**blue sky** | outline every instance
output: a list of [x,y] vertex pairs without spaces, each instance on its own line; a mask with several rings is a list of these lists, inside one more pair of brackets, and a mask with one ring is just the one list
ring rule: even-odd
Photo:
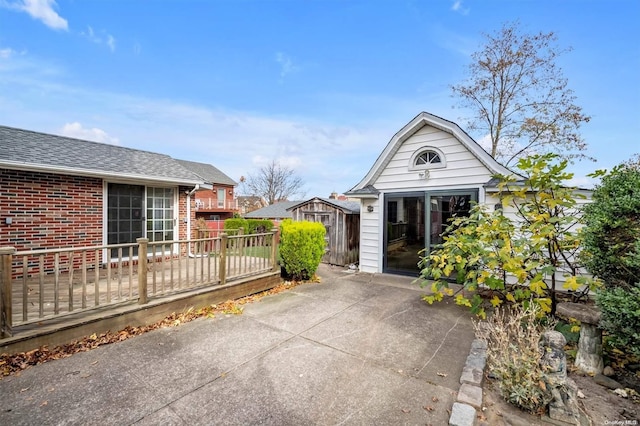
[[580,186],[589,183],[582,177],[597,168],[611,168],[640,150],[640,0],[434,0],[428,1],[324,0],[148,1],[0,0],[0,125],[71,136],[167,154],[180,159],[211,163],[236,180],[274,159],[290,167],[306,182],[305,198],[346,191],[360,181],[394,133],[423,110],[463,125],[469,113],[456,108],[449,87],[462,81],[472,53],[482,45],[482,33],[494,33],[506,22],[518,19],[526,32],[555,31],[560,45],[574,50],[558,60],[583,110],[593,118],[581,131],[598,163],[582,162],[571,167]]

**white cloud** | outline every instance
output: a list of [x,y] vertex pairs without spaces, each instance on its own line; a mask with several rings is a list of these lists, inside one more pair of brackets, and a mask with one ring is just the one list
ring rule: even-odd
[[72,123],[66,123],[60,131],[61,134],[68,137],[116,145],[120,145],[119,139],[109,136],[104,130],[97,128],[85,128],[78,122],[74,122]]
[[116,51],[115,50],[115,43],[116,43],[115,39],[112,35],[108,34],[107,36],[107,40],[106,42],[112,52]]
[[93,28],[91,26],[87,26],[87,30],[79,34],[86,38],[90,41],[96,44],[106,44],[113,53],[116,48],[116,39],[112,35],[105,32],[104,30],[100,32],[105,35],[101,36],[97,35]]
[[9,59],[15,52],[13,49],[9,48],[0,48],[0,59]]
[[40,21],[50,28],[57,30],[68,30],[68,24],[67,20],[61,17],[54,9],[57,5],[55,0],[20,0],[15,2],[5,2],[0,4],[11,9],[22,11],[28,13],[33,18]]
[[281,52],[277,52],[275,58],[277,63],[279,63],[281,68],[280,75],[281,79],[289,74],[298,72],[301,68],[294,64],[291,58],[286,54]]
[[468,15],[470,11],[470,8],[467,8],[463,7],[463,3],[462,0],[455,0],[451,8],[451,10],[452,10],[459,13],[463,15]]
[[[384,100],[394,118],[367,113],[368,119],[358,122],[346,118],[342,111],[333,118],[316,119],[294,115],[273,117],[266,113],[239,111],[213,106],[206,106],[83,88],[61,83],[56,74],[42,74],[47,65],[26,56],[9,70],[0,69],[0,84],[5,83],[6,90],[0,91],[0,116],[5,124],[10,126],[108,143],[170,155],[175,158],[211,163],[235,180],[258,170],[254,158],[274,159],[294,169],[304,182],[307,193],[313,196],[328,196],[331,191],[345,192],[362,179],[393,134],[403,123],[395,117],[402,112],[401,121],[410,118],[398,101],[390,98]],[[372,102],[354,99],[342,102],[348,110],[361,108],[363,104],[369,106]],[[92,123],[93,127],[85,127],[80,123]],[[415,113],[415,106],[411,106],[411,114]]]

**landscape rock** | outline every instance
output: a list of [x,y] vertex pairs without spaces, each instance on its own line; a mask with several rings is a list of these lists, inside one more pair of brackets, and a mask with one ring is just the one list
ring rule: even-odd
[[611,377],[615,375],[615,373],[612,367],[608,366],[607,366],[603,369],[602,373],[604,376]]
[[619,388],[614,390],[614,393],[624,398],[628,398],[628,394],[626,390],[624,389]]
[[613,390],[614,389],[622,388],[623,387],[620,383],[615,380],[603,375],[604,374],[596,374],[593,378],[594,381],[600,385],[608,388]]

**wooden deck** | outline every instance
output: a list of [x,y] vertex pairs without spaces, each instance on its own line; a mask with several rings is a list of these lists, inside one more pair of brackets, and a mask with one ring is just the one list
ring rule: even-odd
[[[36,276],[25,279],[20,278],[13,281],[12,290],[12,326],[42,321],[52,317],[92,310],[113,305],[138,303],[139,295],[138,264],[119,268],[107,268],[91,269],[84,272],[76,270],[71,273],[63,272],[56,275]],[[221,284],[219,264],[211,257],[183,257],[147,264],[147,292],[149,300],[191,290],[217,286]],[[273,266],[265,258],[240,256],[227,256],[226,281],[231,281],[273,270]]]

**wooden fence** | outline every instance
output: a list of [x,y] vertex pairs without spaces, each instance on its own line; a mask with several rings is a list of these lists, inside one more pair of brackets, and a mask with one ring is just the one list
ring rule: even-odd
[[[147,304],[150,299],[159,298],[181,292],[227,283],[233,280],[277,270],[277,235],[276,230],[266,233],[247,235],[228,235],[224,233],[219,236],[179,241],[150,242],[147,238],[138,239],[136,243],[87,247],[18,251],[12,247],[0,247],[0,338],[11,337],[15,326],[37,322],[72,314],[100,309],[107,309],[129,303]],[[137,253],[148,253],[144,257]]]

